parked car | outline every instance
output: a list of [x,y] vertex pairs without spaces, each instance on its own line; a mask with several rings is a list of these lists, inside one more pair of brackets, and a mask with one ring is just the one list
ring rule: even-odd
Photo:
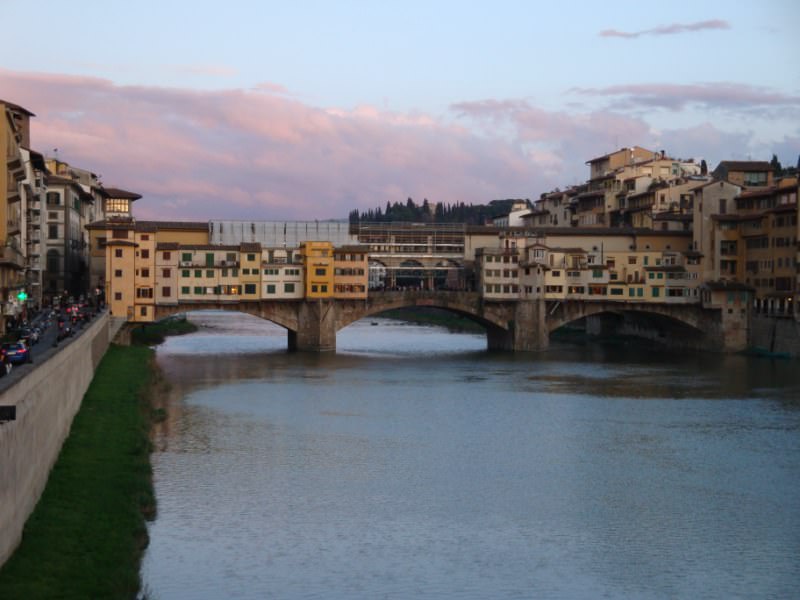
[[13,365],[8,356],[5,348],[0,347],[0,377],[4,376],[10,373]]
[[19,341],[17,342],[4,343],[0,349],[5,352],[9,361],[13,364],[17,364],[32,363],[31,349],[23,342]]
[[38,334],[33,330],[29,328],[25,327],[12,331],[12,335],[19,341],[25,342],[29,346],[30,346],[38,342]]

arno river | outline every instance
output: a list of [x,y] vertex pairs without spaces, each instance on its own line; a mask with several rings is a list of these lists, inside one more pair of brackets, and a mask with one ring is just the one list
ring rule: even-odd
[[555,341],[547,353],[530,356],[487,353],[484,337],[382,320],[359,322],[340,332],[336,355],[288,354],[284,330],[247,316],[208,312],[191,317],[203,327],[197,334],[169,339],[156,353],[170,386],[163,399],[168,416],[156,431],[153,457],[158,507],[142,569],[145,592],[150,599],[437,598],[792,598],[800,588],[800,362],[665,352],[641,344]]

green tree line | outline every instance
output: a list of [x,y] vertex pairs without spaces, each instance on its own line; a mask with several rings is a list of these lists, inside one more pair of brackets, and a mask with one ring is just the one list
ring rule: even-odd
[[506,213],[515,200],[494,200],[486,204],[444,203],[431,203],[425,198],[421,204],[416,204],[412,198],[408,198],[405,203],[398,202],[392,203],[387,201],[386,206],[361,211],[357,209],[351,210],[349,214],[349,223],[393,222],[462,223],[474,225],[479,225],[490,223],[496,217]]

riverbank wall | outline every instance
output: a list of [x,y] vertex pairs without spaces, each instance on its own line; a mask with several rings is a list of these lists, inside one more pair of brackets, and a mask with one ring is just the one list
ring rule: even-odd
[[0,424],[0,565],[4,564],[20,542],[25,522],[35,507],[46,485],[50,471],[57,458],[97,367],[109,346],[111,333],[108,313],[103,313],[85,328],[82,333],[45,358],[20,380],[0,394],[0,405],[16,405],[16,420]]
[[755,315],[752,319],[749,344],[752,351],[769,355],[784,355],[788,357],[800,358],[800,323],[792,318]]

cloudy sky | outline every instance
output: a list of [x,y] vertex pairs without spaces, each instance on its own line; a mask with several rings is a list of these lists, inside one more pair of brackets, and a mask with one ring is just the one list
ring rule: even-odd
[[545,191],[586,180],[587,160],[623,146],[639,145],[678,157],[704,159],[712,166],[724,159],[770,159],[775,152],[785,165],[795,165],[800,151],[799,1],[649,3],[613,1],[377,1],[216,2],[28,1],[0,0],[0,16],[6,25],[0,38],[0,97],[35,112],[31,143],[36,150],[102,175],[103,183],[141,193],[134,214],[149,219],[327,219],[413,197],[416,201],[483,203],[496,198],[535,198]]

